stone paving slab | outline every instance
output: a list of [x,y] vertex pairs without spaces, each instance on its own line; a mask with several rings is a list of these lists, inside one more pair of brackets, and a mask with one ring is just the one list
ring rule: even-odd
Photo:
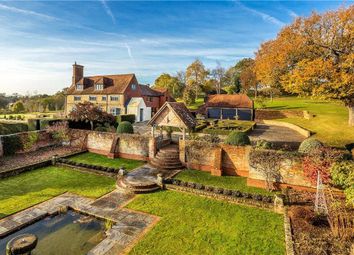
[[129,247],[149,228],[158,220],[158,217],[122,208],[126,204],[135,196],[133,194],[129,194],[119,190],[115,190],[110,193],[96,200],[69,193],[65,193],[49,200],[17,213],[0,220],[0,237],[5,236],[44,217],[57,213],[63,210],[71,209],[103,219],[108,219],[114,222],[112,228],[106,232],[106,238],[90,251],[88,255],[102,255],[119,254],[125,251]]

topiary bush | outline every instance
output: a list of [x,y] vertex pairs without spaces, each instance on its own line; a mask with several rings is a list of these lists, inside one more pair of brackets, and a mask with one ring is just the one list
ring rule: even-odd
[[241,146],[250,145],[251,143],[249,138],[245,133],[241,132],[233,131],[227,137],[225,141],[225,144],[233,145],[237,146]]
[[125,133],[132,134],[134,133],[134,131],[133,127],[131,123],[127,121],[124,121],[120,123],[117,128],[117,133],[121,134]]
[[130,122],[132,124],[134,123],[136,118],[135,114],[122,114],[118,116],[117,117],[117,122],[120,123],[126,121]]
[[300,145],[298,151],[302,153],[310,153],[314,151],[323,147],[323,145],[319,140],[311,138],[307,138],[309,139],[305,139]]

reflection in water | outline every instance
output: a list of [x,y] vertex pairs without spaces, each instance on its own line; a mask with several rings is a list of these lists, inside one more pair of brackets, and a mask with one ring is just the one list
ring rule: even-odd
[[74,254],[76,255],[85,254],[104,239],[104,223],[90,216],[83,215],[69,210],[67,213],[57,215],[53,217],[47,217],[39,221],[0,240],[0,254],[5,255],[6,245],[7,242],[16,236],[25,233],[35,234],[38,238],[38,242],[37,247],[33,250],[32,255],[69,255]]

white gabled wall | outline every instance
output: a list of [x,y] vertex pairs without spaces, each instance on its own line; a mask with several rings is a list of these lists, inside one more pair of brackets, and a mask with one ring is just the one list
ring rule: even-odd
[[140,120],[140,109],[143,109],[143,121],[146,121],[151,119],[151,107],[147,107],[143,99],[144,98],[132,98],[131,102],[128,104],[127,109],[127,114],[135,114],[136,118],[136,122],[139,122]]

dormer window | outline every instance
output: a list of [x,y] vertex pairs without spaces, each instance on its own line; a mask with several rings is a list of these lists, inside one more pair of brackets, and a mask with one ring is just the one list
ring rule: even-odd
[[104,85],[102,84],[96,84],[95,86],[95,90],[103,90],[104,89]]
[[131,88],[133,89],[131,90],[135,90],[137,86],[136,84],[132,84]]
[[81,84],[77,84],[76,86],[76,90],[83,90],[83,85]]

